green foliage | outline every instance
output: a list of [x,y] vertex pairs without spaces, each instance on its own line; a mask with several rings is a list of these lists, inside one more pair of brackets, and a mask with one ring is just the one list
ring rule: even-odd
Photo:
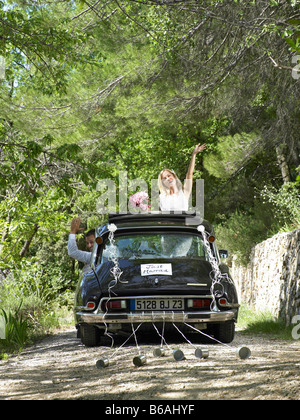
[[226,179],[243,166],[249,158],[258,153],[259,136],[255,133],[241,133],[231,136],[219,137],[213,154],[209,154],[204,161],[204,166],[214,177],[219,178]]
[[0,2],[0,36],[3,41],[0,45],[0,54],[4,55],[10,65],[6,72],[6,80],[17,79],[19,84],[34,84],[35,88],[46,94],[61,93],[66,92],[70,71],[80,63],[86,64],[93,62],[98,65],[98,59],[92,60],[89,54],[85,54],[83,47],[88,40],[89,34],[68,26],[70,10],[72,10],[71,3],[63,4],[56,3],[54,9],[49,6],[35,3],[34,5],[7,1],[5,5]]
[[1,352],[1,347],[5,350],[21,349],[26,343],[28,339],[28,321],[25,319],[23,319],[23,315],[21,311],[20,312],[21,304],[13,314],[11,311],[6,312],[4,309],[0,309],[0,314],[3,318],[5,323],[5,339],[0,341],[0,350]]
[[67,205],[66,198],[60,195],[58,191],[50,190],[42,196],[41,190],[36,200],[32,201],[29,196],[28,201],[19,194],[6,200],[0,201],[0,208],[2,211],[2,216],[0,219],[0,228],[5,235],[0,242],[2,258],[1,257],[0,268],[4,269],[18,262],[22,257],[20,254],[26,240],[34,239],[42,241],[43,240],[47,241],[48,235],[54,240],[62,233],[59,231],[61,224],[65,223],[68,217],[64,208]]
[[297,182],[291,182],[283,184],[279,189],[269,186],[265,186],[260,193],[262,198],[273,206],[273,214],[274,226],[273,230],[277,232],[280,231],[288,231],[300,228],[300,185],[299,181]]
[[63,312],[59,309],[63,306],[67,308],[72,307],[74,286],[71,281],[64,277],[67,273],[66,269],[64,274],[59,269],[59,260],[57,257],[56,264],[52,266],[48,261],[44,265],[40,264],[34,259],[30,260],[25,259],[20,263],[18,268],[11,269],[8,275],[0,282],[0,316],[3,316],[6,326],[6,336],[5,340],[0,340],[0,354],[6,352],[19,351],[39,336],[49,332],[52,328],[56,328],[60,326],[62,316],[66,317],[67,311]]
[[228,248],[230,252],[236,255],[239,262],[245,265],[248,263],[249,258],[252,247],[258,243],[272,236],[278,232],[284,231],[288,231],[300,228],[300,204],[299,183],[288,183],[283,185],[278,189],[271,186],[265,186],[260,192],[260,196],[256,199],[252,208],[245,211],[237,211],[226,220],[219,224],[217,228],[217,236],[223,248]]
[[230,216],[227,220],[219,224],[216,229],[216,234],[219,242],[223,248],[227,248],[231,254],[235,254],[239,263],[246,265],[248,262],[251,250],[256,244],[267,238],[272,227],[272,208],[265,205],[260,201],[257,200],[254,205],[253,209],[246,211],[237,211]]
[[[202,141],[201,136],[201,130],[197,127],[185,127],[182,125],[176,125],[166,130],[155,129],[146,131],[139,137],[132,135],[126,138],[124,142],[111,146],[105,150],[107,156],[115,161],[115,166],[113,174],[117,175],[120,169],[128,171],[128,178],[142,178],[149,182],[152,179],[157,179],[160,171],[166,167],[174,169],[180,178],[184,179],[191,156],[192,151],[196,144]],[[199,176],[199,172],[196,172],[194,177]]]

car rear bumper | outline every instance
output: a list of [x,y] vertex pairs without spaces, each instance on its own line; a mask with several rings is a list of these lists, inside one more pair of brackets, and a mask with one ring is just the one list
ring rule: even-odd
[[102,313],[98,313],[76,312],[76,319],[77,323],[98,324],[120,324],[166,322],[183,323],[187,322],[194,323],[220,323],[233,320],[233,321],[237,321],[238,308],[234,308],[226,311],[212,311],[190,312],[168,312],[164,311],[160,312],[156,311],[154,312],[122,313],[112,313],[106,314]]

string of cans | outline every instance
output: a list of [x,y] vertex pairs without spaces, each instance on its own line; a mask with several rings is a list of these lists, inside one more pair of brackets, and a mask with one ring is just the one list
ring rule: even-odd
[[[207,237],[204,226],[200,224],[197,229],[202,235],[203,241],[212,269],[210,276],[212,281],[211,292],[213,298],[211,310],[215,305],[215,300],[224,289],[222,282],[226,281],[231,282],[231,280],[226,273],[221,273],[216,259],[213,255]],[[122,272],[119,266],[116,245],[115,247],[114,233],[117,229],[116,225],[110,224],[108,227],[109,232],[110,254],[108,258],[113,264],[111,271],[113,278],[108,288],[108,302],[111,298],[112,290],[121,278]],[[141,322],[135,329],[132,323],[132,334],[124,341],[122,345],[117,348],[110,357],[105,356],[96,362],[96,367],[100,369],[109,367],[110,361],[125,344],[133,337],[134,337],[136,347],[138,351],[138,355],[134,356],[133,363],[136,367],[141,367],[147,363],[147,356],[141,352],[138,342],[136,333],[142,324]],[[181,361],[187,359],[181,349],[172,349],[166,342],[164,335],[165,322],[163,322],[163,328],[161,334],[153,322],[153,327],[160,337],[161,341],[160,347],[153,350],[153,357],[163,357],[167,355],[169,350],[172,354],[175,361]],[[199,359],[207,359],[209,356],[209,349],[196,347],[183,333],[176,324],[172,323],[174,327],[195,350],[195,357]],[[251,350],[247,347],[243,345],[236,348],[235,353],[241,359],[245,360],[251,356]],[[228,344],[220,342],[220,341],[189,324],[185,323],[185,325],[195,330],[199,333],[221,344],[231,348]],[[113,336],[109,333],[107,324],[105,322],[105,333],[112,341],[111,348],[114,344]],[[218,289],[215,288],[218,284]],[[105,316],[108,310],[106,309]]]

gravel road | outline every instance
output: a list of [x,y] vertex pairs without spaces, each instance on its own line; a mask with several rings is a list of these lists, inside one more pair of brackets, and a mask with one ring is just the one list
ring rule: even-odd
[[[175,336],[166,337],[169,348],[165,357],[153,357],[153,349],[159,347],[159,341],[150,343],[144,339],[138,338],[139,351],[147,355],[147,363],[141,367],[134,366],[133,357],[139,354],[135,342],[129,342],[116,352],[126,338],[119,339],[111,349],[109,340],[104,346],[96,348],[85,348],[76,337],[74,329],[55,334],[44,339],[18,356],[13,357],[6,361],[0,361],[0,400],[45,400],[62,399],[131,400],[186,400],[219,399],[229,400],[236,399],[300,399],[300,342],[275,340],[265,336],[246,335],[237,331],[235,339],[230,345],[206,344],[196,344],[196,347],[209,348],[209,357],[205,359],[196,359],[194,346]],[[235,349],[242,344],[251,348],[251,357],[243,361],[236,357]],[[111,357],[109,366],[102,369],[96,369],[96,361],[105,356]],[[184,352],[186,359],[181,361],[175,361],[171,351],[178,347]]]

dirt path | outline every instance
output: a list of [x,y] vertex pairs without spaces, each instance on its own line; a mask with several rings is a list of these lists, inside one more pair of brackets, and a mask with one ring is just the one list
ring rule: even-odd
[[[196,359],[193,346],[187,343],[167,341],[170,347],[184,350],[186,360],[175,362],[170,349],[165,357],[159,358],[153,356],[153,350],[159,343],[147,344],[139,342],[141,352],[147,354],[147,364],[138,368],[134,366],[132,360],[138,352],[134,342],[127,345],[115,354],[107,368],[99,369],[95,367],[96,361],[106,355],[110,356],[126,340],[122,338],[112,350],[109,345],[97,348],[85,348],[76,337],[74,330],[50,336],[21,354],[6,361],[0,361],[0,400],[13,399],[87,399],[110,400],[175,400],[224,399],[300,399],[300,342],[272,340],[268,338],[244,335],[238,332],[234,341],[230,346],[205,344],[196,346],[209,348],[209,359]],[[244,360],[238,359],[235,354],[235,348],[242,344],[248,345],[252,353],[251,358]]]

